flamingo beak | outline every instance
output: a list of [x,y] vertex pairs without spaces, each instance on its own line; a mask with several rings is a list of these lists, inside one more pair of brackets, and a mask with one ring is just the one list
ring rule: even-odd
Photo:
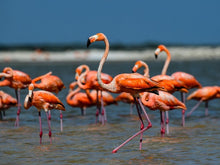
[[91,43],[90,39],[88,39],[87,42],[87,49]]
[[155,59],[157,59],[158,55],[156,53],[155,55]]

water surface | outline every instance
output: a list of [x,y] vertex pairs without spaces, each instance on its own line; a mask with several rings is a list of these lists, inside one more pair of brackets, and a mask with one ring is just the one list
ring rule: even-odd
[[[144,133],[143,144],[143,150],[139,152],[139,137],[137,137],[118,151],[115,155],[111,151],[129,137],[139,130],[140,125],[135,108],[132,115],[130,113],[130,106],[124,103],[113,105],[106,107],[108,121],[107,125],[95,124],[95,107],[88,108],[86,116],[81,116],[79,108],[73,108],[68,105],[65,100],[70,82],[74,81],[74,71],[77,66],[84,63],[61,63],[46,63],[26,64],[19,63],[1,64],[0,70],[7,66],[26,72],[33,78],[51,71],[62,79],[67,88],[60,92],[58,96],[65,105],[67,110],[64,113],[64,129],[63,133],[60,132],[59,121],[59,111],[52,111],[52,144],[50,144],[48,134],[48,129],[45,112],[42,112],[43,132],[43,144],[39,145],[39,131],[38,114],[37,110],[33,107],[28,110],[22,109],[20,117],[20,127],[15,129],[14,125],[16,114],[16,108],[10,108],[6,113],[6,117],[0,123],[1,128],[0,133],[0,156],[1,164],[94,164],[216,164],[220,161],[220,157],[219,153],[220,149],[220,100],[214,100],[209,103],[209,115],[205,117],[204,103],[193,113],[191,117],[186,118],[186,127],[181,127],[181,110],[175,110],[170,113],[170,134],[161,139],[160,134],[160,127],[159,112],[147,110],[151,120],[153,127]],[[203,86],[214,85],[220,85],[220,61],[216,60],[204,61],[172,61],[167,73],[170,74],[176,71],[183,71],[193,74]],[[114,76],[120,73],[126,72],[130,73],[135,61],[119,62],[109,62],[107,61],[102,71]],[[162,68],[163,61],[148,61],[151,76],[159,74]],[[14,90],[8,87],[1,87],[1,89],[15,96]],[[97,69],[98,62],[87,62],[91,69]],[[186,104],[189,111],[196,102],[196,101],[188,101]],[[21,97],[22,103],[28,91],[26,89],[21,91]],[[175,97],[179,98],[180,94],[175,92]]]

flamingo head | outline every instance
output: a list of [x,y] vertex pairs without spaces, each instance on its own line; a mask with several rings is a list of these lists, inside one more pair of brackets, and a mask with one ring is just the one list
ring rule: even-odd
[[32,100],[34,87],[34,84],[31,83],[28,87],[29,93],[28,94],[30,103]]
[[155,58],[157,59],[158,56],[160,52],[165,51],[167,48],[163,45],[159,45],[155,51]]
[[87,46],[88,48],[90,44],[96,41],[104,41],[105,37],[106,38],[104,34],[102,33],[97,33],[97,34],[90,37],[89,38],[87,41]]
[[0,78],[3,77],[9,78],[13,77],[13,69],[9,67],[5,67],[2,73],[0,73]]

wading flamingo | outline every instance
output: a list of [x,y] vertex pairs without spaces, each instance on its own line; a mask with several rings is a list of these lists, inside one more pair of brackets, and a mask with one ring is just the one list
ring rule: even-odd
[[[185,105],[185,93],[188,93],[188,90],[196,87],[199,88],[201,88],[201,84],[195,79],[195,77],[190,74],[183,72],[175,72],[177,73],[173,73],[171,77],[172,77],[182,82],[184,82],[183,83],[187,90],[185,91],[180,91],[181,95],[181,100]],[[157,49],[155,51],[155,58],[156,56],[156,59],[160,52],[165,51],[167,55],[167,57],[164,65],[162,70],[162,74],[165,75],[167,71],[169,64],[171,60],[171,55],[168,49],[163,45],[159,45]],[[182,110],[182,126],[185,126],[185,110]]]
[[130,104],[130,114],[132,114],[133,110],[133,106],[135,102],[133,97],[130,93],[124,92],[122,92],[122,93],[118,95],[115,99],[117,102],[121,101],[122,102]]
[[4,119],[1,117],[3,116],[2,113],[2,111],[4,115],[4,111],[13,106],[16,106],[17,104],[17,100],[10,95],[6,93],[1,90],[0,93],[0,120]]
[[187,97],[187,100],[191,100],[192,99],[200,101],[192,108],[192,110],[186,115],[189,116],[190,116],[195,109],[198,108],[199,105],[203,102],[205,102],[205,115],[208,115],[208,103],[210,100],[220,98],[220,87],[218,86],[205,86],[207,87],[203,87],[199,89],[198,89],[191,94]]
[[[156,75],[158,76],[153,76],[151,79],[155,81],[156,81],[168,91],[166,92],[172,93],[178,90],[183,91],[187,90],[183,84],[183,83],[175,79],[170,76],[166,75]],[[144,76],[149,77],[149,70],[148,65],[144,62],[140,60],[138,62],[137,60],[132,70],[133,73],[137,72],[139,68],[144,67]],[[168,116],[168,112],[166,112],[167,120],[166,118],[167,134],[169,134],[169,129],[168,124],[169,120]],[[165,121],[165,119],[164,112],[166,111],[162,111],[160,114],[162,119],[162,116],[164,119],[161,120]],[[161,136],[164,136],[165,131],[161,131]]]
[[88,96],[86,93],[80,92],[81,89],[79,87],[75,89],[76,85],[77,87],[77,82],[75,81],[76,82],[72,82],[69,86],[70,90],[68,95],[66,96],[66,100],[67,104],[73,107],[79,107],[81,110],[81,114],[83,115],[85,114],[85,110],[88,106],[89,107],[96,105],[96,101],[95,103],[96,98],[94,98],[89,94]]
[[175,109],[182,109],[186,110],[186,108],[185,104],[180,101],[174,96],[171,94],[167,92],[159,91],[159,95],[157,95],[152,93],[144,92],[141,98],[142,103],[151,110],[160,110],[161,120],[161,135],[163,136],[165,133],[165,128],[164,113],[161,112],[165,111],[169,111]]
[[[58,94],[61,90],[65,88],[65,86],[63,82],[58,76],[52,75],[51,76],[52,72],[48,72],[47,74],[37,77],[32,80],[32,84],[34,85],[34,88],[36,88],[47,91],[52,92]],[[60,110],[60,125],[61,133],[63,130],[63,117],[62,110]],[[51,115],[49,110],[49,120],[51,120]]]
[[48,134],[50,139],[50,143],[52,143],[52,139],[51,138],[52,134],[51,129],[51,124],[49,118],[48,111],[53,110],[51,109],[56,109],[60,110],[65,111],[65,109],[64,105],[55,95],[50,92],[42,90],[37,91],[33,91],[34,89],[34,85],[32,84],[30,84],[28,88],[29,90],[29,92],[25,99],[24,103],[24,107],[25,109],[29,109],[31,106],[35,106],[37,108],[39,117],[40,131],[40,135],[39,133],[40,139],[40,145],[42,142],[42,136],[43,134],[41,120],[41,109],[43,109],[46,113],[49,130],[49,134]]
[[[89,66],[87,65],[81,65],[77,67],[75,71],[75,78],[77,81],[80,88],[86,90],[88,92],[87,90],[89,89],[93,89],[97,91],[97,107],[96,118],[100,115],[101,115],[103,125],[104,123],[103,121],[107,120],[106,115],[105,109],[103,105],[103,100],[101,95],[101,105],[100,107],[98,96],[98,91],[103,91],[103,89],[99,84],[97,78],[97,71],[93,70],[90,70]],[[104,83],[108,83],[112,81],[112,77],[109,75],[105,73],[102,73],[101,76],[101,78]],[[82,71],[85,70],[84,72]],[[102,96],[102,92],[101,93]]]
[[9,67],[5,67],[2,73],[0,73],[0,78],[4,77],[5,79],[2,81],[0,81],[0,86],[8,86],[15,89],[16,98],[18,103],[17,106],[18,107],[16,120],[15,122],[15,126],[19,126],[19,117],[21,110],[20,94],[20,90],[23,89],[27,88],[30,83],[31,83],[31,79],[29,75],[21,71],[17,70],[13,70],[13,69]]
[[[141,135],[140,140],[140,151],[142,147],[142,140],[143,132],[147,130],[152,127],[152,125],[148,116],[139,98],[139,93],[148,91],[151,92],[158,92],[158,90],[164,90],[164,88],[160,87],[157,82],[154,81],[138,73],[128,73],[120,74],[114,77],[112,81],[110,83],[106,84],[101,80],[101,73],[104,63],[105,62],[108,55],[109,49],[109,43],[107,38],[103,33],[99,33],[90,37],[89,38],[87,42],[87,47],[92,43],[96,41],[104,41],[106,48],[105,46],[105,51],[99,65],[97,74],[98,82],[102,88],[108,91],[113,93],[117,93],[126,92],[131,94],[134,98],[138,114],[140,119],[141,125],[140,131],[139,131],[129,138],[124,142],[113,150],[112,153],[116,153],[119,149],[135,137],[139,135]],[[144,126],[144,123],[140,113],[140,106],[146,118],[148,123],[147,127]]]

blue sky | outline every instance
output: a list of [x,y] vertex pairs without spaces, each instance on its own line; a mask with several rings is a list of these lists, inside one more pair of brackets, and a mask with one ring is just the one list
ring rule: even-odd
[[220,23],[219,19],[220,13],[220,0],[187,0],[183,1],[171,0],[158,0],[154,1],[140,0],[128,0],[124,1],[120,0],[81,0],[79,1],[71,0],[0,0],[0,44],[5,44],[9,45],[18,44],[22,44],[67,43],[67,44],[76,42],[85,43],[90,35],[100,32],[105,33],[111,43],[136,44],[153,41],[164,43],[189,44],[220,44]]

